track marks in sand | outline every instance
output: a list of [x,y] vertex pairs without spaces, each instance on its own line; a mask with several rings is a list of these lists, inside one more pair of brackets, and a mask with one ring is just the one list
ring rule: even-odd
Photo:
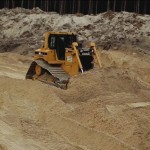
[[17,130],[13,128],[1,120],[0,121],[0,145],[3,144],[1,147],[2,147],[2,150],[5,149],[3,150],[7,149],[5,150],[9,149],[10,150],[26,150],[24,149],[33,150],[47,150],[47,148],[43,146],[41,146],[39,141],[31,140],[32,139],[27,139],[21,135],[21,133]]
[[48,128],[52,129],[52,130],[66,139],[75,145],[78,145],[87,149],[96,150],[101,149],[106,150],[110,149],[114,150],[130,150],[137,149],[133,147],[124,143],[124,142],[119,139],[104,132],[99,132],[86,127],[73,120],[55,114],[51,114],[51,116],[48,121],[47,119]]

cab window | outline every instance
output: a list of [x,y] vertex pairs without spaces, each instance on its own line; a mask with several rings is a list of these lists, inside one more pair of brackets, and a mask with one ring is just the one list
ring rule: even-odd
[[49,48],[53,48],[51,49],[55,48],[56,38],[57,37],[51,36],[50,36],[48,40],[48,44]]

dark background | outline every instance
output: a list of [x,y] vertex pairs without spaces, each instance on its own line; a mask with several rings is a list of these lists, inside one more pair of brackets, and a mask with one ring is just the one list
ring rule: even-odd
[[110,10],[120,12],[118,11],[123,11],[134,12],[142,14],[150,14],[150,0],[0,0],[0,8],[10,8],[21,7],[31,9],[34,7],[38,7],[43,10],[46,11],[53,11],[57,12],[61,14],[75,13],[90,14],[96,14]]

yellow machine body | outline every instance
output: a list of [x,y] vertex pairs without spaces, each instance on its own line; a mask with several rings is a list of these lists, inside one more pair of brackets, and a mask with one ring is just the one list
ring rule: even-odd
[[88,70],[93,68],[93,62],[94,56],[92,55],[95,55],[98,63],[101,68],[101,63],[96,50],[95,43],[90,43],[88,52],[80,48],[80,50],[77,42],[77,38],[75,33],[69,32],[46,32],[45,35],[45,40],[43,46],[39,49],[35,50],[34,60],[35,60],[34,64],[31,65],[27,73],[26,78],[34,78],[32,77],[36,75],[36,79],[37,78],[41,75],[43,70],[46,69],[50,75],[54,77],[55,79],[55,75],[58,77],[56,77],[59,81],[59,75],[61,78],[61,74],[62,76],[66,73],[68,77],[76,75],[83,71]]

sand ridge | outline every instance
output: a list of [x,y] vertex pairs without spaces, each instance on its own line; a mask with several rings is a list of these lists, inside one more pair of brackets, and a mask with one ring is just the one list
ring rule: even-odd
[[[149,103],[150,92],[149,83],[149,75],[150,71],[149,64],[149,56],[147,55],[124,51],[102,51],[101,56],[103,65],[103,69],[99,70],[97,67],[92,70],[71,78],[67,90],[63,90],[52,86],[46,85],[38,81],[26,80],[20,77],[17,73],[24,77],[32,59],[27,56],[22,56],[18,54],[8,53],[0,54],[0,82],[1,87],[0,92],[0,122],[1,120],[0,133],[1,137],[0,144],[3,149],[24,149],[24,144],[28,145],[29,149],[57,149],[82,150],[115,149],[121,150],[128,149],[138,149],[142,150],[149,149],[150,113],[148,104],[143,107],[128,107],[134,104],[135,106],[145,103]],[[17,143],[17,138],[21,138],[21,142]],[[136,64],[140,61],[140,65]],[[8,72],[9,76],[5,73]]]

